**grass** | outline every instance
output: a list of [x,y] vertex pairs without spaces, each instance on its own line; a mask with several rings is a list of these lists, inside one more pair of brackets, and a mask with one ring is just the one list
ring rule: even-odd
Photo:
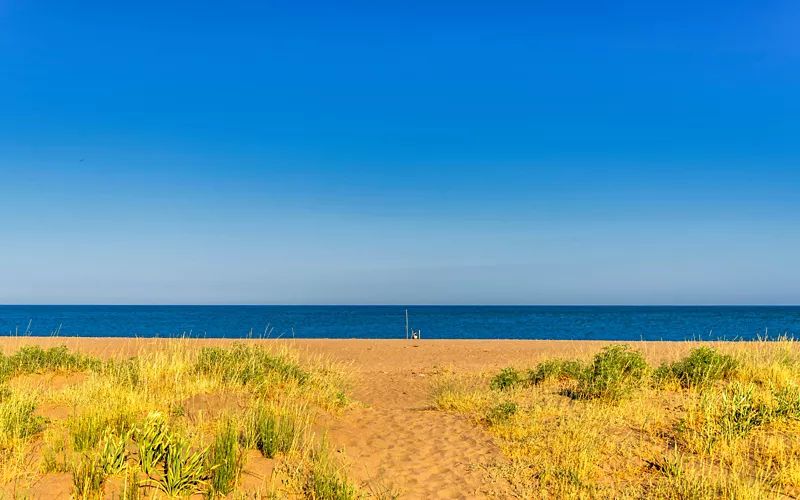
[[684,388],[702,387],[710,385],[718,381],[730,378],[735,372],[738,363],[731,355],[722,354],[711,348],[705,346],[692,350],[687,358],[668,364],[662,364],[654,373],[655,382],[663,384],[673,382]]
[[219,421],[208,458],[211,474],[209,482],[210,490],[213,496],[225,496],[234,491],[239,482],[244,464],[244,454],[239,444],[239,433],[234,417],[227,416]]
[[279,406],[273,402],[259,400],[248,411],[244,416],[244,429],[242,433],[242,442],[246,447],[260,451],[263,456],[270,459],[299,449],[304,441],[304,433],[310,425],[307,408],[303,406],[295,406],[287,405]]
[[508,461],[486,465],[487,483],[498,485],[498,494],[522,498],[743,499],[799,497],[800,493],[800,365],[797,347],[792,339],[724,344],[686,349],[678,345],[673,358],[654,369],[640,350],[618,344],[605,347],[589,359],[544,359],[528,370],[508,368],[492,375],[447,374],[432,383],[431,401],[438,410],[465,414],[493,434]]
[[96,368],[102,363],[98,359],[77,353],[72,353],[64,346],[55,347],[45,350],[38,346],[24,346],[10,356],[0,355],[0,380],[6,380],[17,375],[47,372],[73,372]]
[[306,498],[317,500],[357,500],[363,496],[361,492],[347,476],[345,468],[334,459],[328,448],[327,443],[323,440],[319,446],[312,451],[305,475],[302,492]]
[[43,430],[45,423],[45,419],[35,414],[36,406],[35,398],[28,394],[15,392],[4,399],[0,405],[0,444],[4,447],[11,446],[13,442],[26,439],[31,437]]
[[[360,491],[341,468],[331,471],[329,457],[321,453],[311,428],[317,416],[326,412],[336,413],[347,407],[348,369],[319,358],[305,357],[287,349],[274,350],[262,345],[233,344],[229,347],[197,348],[180,339],[158,348],[142,349],[135,357],[100,359],[58,348],[24,347],[12,355],[0,355],[0,474],[3,484],[14,484],[14,491],[24,491],[50,474],[70,473],[73,498],[135,498],[186,497],[197,494],[209,497],[247,497],[256,493],[243,486],[246,450],[250,446],[277,461],[276,471],[303,470],[304,475],[281,473],[266,486],[274,497],[313,498],[319,492]],[[83,373],[56,387],[29,375],[68,374]],[[188,400],[232,402],[200,411],[191,410]],[[316,471],[320,487],[308,488],[311,471]],[[46,412],[61,408],[49,419],[41,415],[39,406]]]
[[193,442],[181,433],[172,433],[167,436],[164,446],[163,461],[163,467],[154,483],[166,494],[171,497],[182,497],[204,492],[213,470],[207,463],[208,447],[200,449],[193,448]]
[[598,399],[613,402],[617,402],[624,398],[629,396],[638,388],[642,386],[650,371],[649,367],[640,352],[631,349],[626,345],[616,345],[603,348],[601,352],[595,355],[592,363],[585,369],[578,372],[578,386],[567,392],[577,399]]
[[83,455],[77,463],[73,463],[71,467],[73,482],[73,497],[79,499],[97,499],[102,498],[103,493],[102,488],[106,477],[99,463],[97,458],[89,455]]

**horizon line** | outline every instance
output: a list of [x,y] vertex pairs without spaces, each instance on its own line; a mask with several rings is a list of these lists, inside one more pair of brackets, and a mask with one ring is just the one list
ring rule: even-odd
[[451,304],[445,303],[432,304],[414,303],[407,304],[397,303],[364,304],[328,303],[291,303],[287,304],[273,303],[0,303],[0,307],[141,307],[397,307],[401,308],[410,307],[633,307],[790,307],[800,307],[800,304],[784,304],[780,303],[768,304],[757,304],[705,303],[701,304],[681,303],[666,304],[662,303],[642,304],[616,304],[612,303],[594,304],[581,303],[571,304],[541,304],[519,303],[496,304],[468,303]]

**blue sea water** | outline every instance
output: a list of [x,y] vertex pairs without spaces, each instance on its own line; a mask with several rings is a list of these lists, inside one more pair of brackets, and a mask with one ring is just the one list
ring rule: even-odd
[[238,306],[0,306],[0,335],[35,335],[139,337],[165,337],[182,336],[238,338],[251,337],[344,338],[401,339],[406,335],[405,312],[408,308],[411,329],[421,330],[424,339],[549,339],[634,340],[741,339],[750,340],[758,337],[797,336],[800,331],[800,307],[741,307],[737,306],[701,307],[634,306],[628,307],[598,306],[239,306]]

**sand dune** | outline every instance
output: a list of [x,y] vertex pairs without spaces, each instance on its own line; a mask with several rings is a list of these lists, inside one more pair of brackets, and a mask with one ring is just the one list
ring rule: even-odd
[[[352,475],[373,488],[400,490],[403,498],[483,498],[487,491],[502,492],[506,488],[501,484],[487,484],[482,466],[505,460],[492,438],[485,430],[462,417],[431,410],[428,392],[431,378],[445,368],[462,373],[488,371],[511,365],[522,367],[532,366],[542,357],[587,357],[609,342],[467,340],[460,341],[446,340],[312,340],[247,340],[295,347],[311,355],[322,355],[351,364],[356,373],[352,396],[365,406],[350,410],[338,417],[327,417],[319,422],[320,432],[324,429],[333,447],[347,457]],[[102,356],[127,356],[135,354],[140,348],[156,348],[172,339],[59,338],[7,337],[0,340],[4,352],[9,353],[26,344],[38,344],[44,347],[65,344],[71,349]],[[653,362],[676,357],[691,347],[689,343],[642,343],[636,344]],[[233,340],[211,339],[191,339],[184,342],[199,345],[230,344]]]

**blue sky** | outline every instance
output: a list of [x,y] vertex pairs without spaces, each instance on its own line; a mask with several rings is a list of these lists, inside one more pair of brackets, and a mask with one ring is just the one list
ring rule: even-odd
[[798,304],[800,295],[800,4],[792,1],[549,2],[293,2],[51,2],[0,0],[0,303],[163,303]]

